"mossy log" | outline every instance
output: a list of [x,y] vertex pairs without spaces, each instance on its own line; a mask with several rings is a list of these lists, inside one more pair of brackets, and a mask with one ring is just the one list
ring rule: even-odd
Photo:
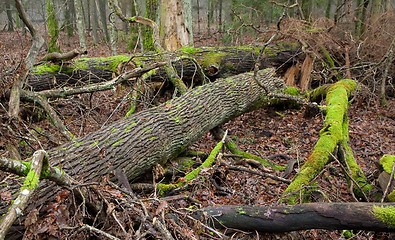
[[[27,88],[36,91],[40,91],[67,85],[82,84],[89,84],[109,80],[115,76],[139,66],[143,67],[158,61],[162,61],[163,57],[157,54],[140,54],[138,55],[121,55],[109,57],[97,58],[84,58],[76,59],[69,63],[65,63],[57,65],[48,63],[33,67],[31,72],[28,77]],[[174,52],[168,53],[173,62],[179,76],[188,84],[193,81],[194,83],[202,81],[203,77],[200,70],[192,59],[195,59],[202,69],[205,75],[212,79],[234,75],[250,71],[254,68],[254,64],[261,47],[247,47],[228,47],[216,48],[212,47],[200,48],[182,48]],[[301,51],[298,45],[290,44],[281,44],[272,46],[266,48],[264,55],[261,60],[261,68],[275,67],[276,68],[285,69],[293,64],[297,59],[302,57]],[[163,67],[156,71],[156,74],[152,74],[152,81],[161,81],[164,79],[168,79],[168,75]]]
[[363,230],[387,232],[391,232],[395,231],[395,219],[394,204],[388,203],[366,203],[356,202],[352,203],[308,203],[289,206],[231,206],[233,205],[208,207],[198,210],[193,217],[200,220],[205,217],[210,223],[219,228],[228,228],[246,231],[271,232],[285,232],[312,229],[343,230]]
[[[245,73],[210,83],[194,89],[179,97],[159,106],[136,113],[103,128],[59,147],[48,151],[50,165],[60,167],[66,173],[80,182],[99,182],[103,176],[107,176],[116,170],[122,170],[130,181],[135,179],[147,172],[155,166],[175,157],[213,128],[227,121],[244,113],[265,105],[268,99],[264,90],[254,80],[251,74]],[[260,70],[256,80],[263,84],[272,92],[284,90],[284,82],[274,76],[274,69]],[[34,202],[37,206],[57,194],[55,183],[41,182],[38,191],[40,195],[39,200]],[[8,206],[0,206],[0,214],[6,210]]]
[[[314,148],[299,172],[296,175],[292,182],[284,192],[287,200],[291,203],[295,203],[303,186],[309,185],[312,180],[317,176],[331,159],[331,155],[337,146],[342,144],[346,150],[345,159],[352,173],[353,178],[359,185],[361,183],[362,191],[366,192],[370,190],[371,186],[366,181],[362,171],[355,162],[351,149],[348,145],[348,123],[347,110],[349,106],[348,98],[353,90],[354,91],[356,87],[356,81],[345,79],[334,84],[328,88],[327,86],[323,87],[326,93],[327,113],[325,119],[324,127],[320,132],[320,137]],[[361,190],[354,186],[354,192],[357,193]],[[321,91],[319,88],[317,92]]]

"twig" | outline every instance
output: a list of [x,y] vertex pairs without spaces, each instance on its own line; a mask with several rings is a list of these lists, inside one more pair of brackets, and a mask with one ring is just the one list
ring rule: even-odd
[[86,229],[85,228],[91,231],[95,232],[104,236],[108,238],[109,239],[116,240],[120,240],[120,239],[107,233],[92,226],[85,224],[84,223],[81,227],[82,229]]
[[282,20],[285,16],[286,15],[286,11],[289,7],[290,3],[290,1],[288,0],[287,5],[284,7],[283,12],[279,19],[277,23],[277,29],[276,31],[271,37],[264,45],[259,52],[257,58],[256,62],[255,62],[253,79],[258,85],[259,86],[263,88],[268,95],[269,91],[266,86],[265,86],[258,81],[257,78],[258,71],[260,66],[260,62],[265,49],[275,38],[279,33],[280,31],[280,25]]
[[174,239],[171,234],[167,229],[166,227],[158,218],[154,217],[153,220],[153,226],[162,233],[162,236],[167,240],[174,240]]
[[13,204],[9,209],[9,210],[3,219],[1,219],[0,228],[0,240],[3,240],[5,237],[7,232],[14,222],[23,212],[27,205],[29,200],[37,188],[44,160],[47,161],[46,156],[46,152],[43,150],[39,150],[34,153],[32,158],[30,171],[27,175],[21,190],[20,194]]
[[331,156],[334,159],[338,162],[344,172],[351,181],[355,184],[356,184],[356,185],[362,194],[365,200],[367,201],[368,199],[366,195],[358,183],[354,180],[350,174],[345,168],[343,165],[331,152],[327,151]]
[[74,135],[68,130],[61,120],[58,115],[52,107],[48,102],[48,101],[38,94],[33,92],[27,91],[23,91],[23,97],[33,101],[41,105],[46,112],[48,116],[53,124],[59,131],[68,141],[72,141],[74,139]]
[[259,172],[259,171],[240,166],[232,166],[222,161],[219,165],[224,166],[231,170],[238,171],[242,171],[250,173],[261,176],[266,178],[270,178],[275,180],[283,182],[288,184],[292,181],[281,177],[276,176],[271,174]]

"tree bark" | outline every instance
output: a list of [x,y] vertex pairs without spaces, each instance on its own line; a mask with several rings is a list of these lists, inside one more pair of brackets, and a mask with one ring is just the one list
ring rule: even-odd
[[377,207],[394,207],[394,203],[367,203],[356,202],[352,203],[312,203],[287,206],[230,206],[232,205],[208,207],[202,209],[195,214],[195,218],[200,219],[204,216],[218,228],[229,228],[247,231],[272,232],[285,232],[301,230],[314,229],[343,230],[366,230],[373,231],[392,232],[395,230],[395,226],[384,223],[375,212]]
[[74,0],[75,8],[76,12],[77,24],[78,33],[80,42],[80,47],[86,49],[87,47],[85,33],[85,26],[83,16],[83,11],[82,4],[81,0]]
[[48,44],[48,51],[49,53],[56,52],[60,52],[60,48],[58,44],[59,30],[59,25],[55,15],[55,7],[54,0],[47,0],[47,17],[48,33],[50,36],[50,40]]
[[184,5],[182,0],[162,0],[161,3],[160,26],[159,24],[160,32],[160,38],[161,46],[166,50],[173,51],[178,49],[182,47],[190,46],[190,34],[187,29],[185,24],[184,9]]
[[[256,82],[250,74],[246,73],[217,81],[192,90],[181,96],[157,107],[140,112],[123,119],[92,133],[52,150],[48,151],[50,166],[60,166],[63,171],[77,180],[85,183],[99,181],[113,171],[119,169],[123,171],[129,180],[133,180],[147,172],[154,166],[175,157],[213,128],[235,117],[264,105],[267,100],[265,92]],[[266,69],[259,72],[256,80],[272,91],[277,91],[284,87],[283,81],[274,77],[274,69]],[[40,182],[39,193],[40,198],[34,204],[41,204],[57,194],[56,186],[47,182]],[[0,205],[0,213],[6,212],[7,207],[3,201]]]
[[[184,81],[188,82],[192,80],[196,83],[203,78],[194,64],[189,58],[194,58],[202,68],[205,74],[212,80],[253,70],[255,62],[260,48],[246,47],[234,48],[186,48],[176,51],[171,54],[171,59],[180,59],[173,63],[178,73]],[[122,55],[112,57],[102,58],[77,59],[68,65],[43,65],[34,67],[28,78],[28,87],[35,91],[40,91],[67,85],[72,85],[78,83],[83,84],[87,84],[105,81],[112,78],[113,74],[122,74],[116,71],[122,68],[118,65],[128,62],[132,56]],[[299,47],[291,45],[287,46],[271,46],[266,48],[264,56],[260,59],[262,68],[271,67],[279,68],[278,72],[280,73],[302,58]],[[129,63],[137,67],[150,65],[154,62],[160,61],[161,57],[157,55],[135,55]],[[168,76],[163,68],[160,68],[151,80],[158,81],[167,80]]]

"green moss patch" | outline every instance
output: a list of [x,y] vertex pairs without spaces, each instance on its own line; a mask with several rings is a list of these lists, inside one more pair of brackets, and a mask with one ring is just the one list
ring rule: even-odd
[[374,216],[378,218],[381,221],[392,228],[395,228],[395,206],[391,206],[385,207],[374,206],[373,208],[373,212]]

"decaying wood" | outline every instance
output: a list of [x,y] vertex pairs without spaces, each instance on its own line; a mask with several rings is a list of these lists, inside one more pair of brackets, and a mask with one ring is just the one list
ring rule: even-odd
[[306,54],[306,57],[303,63],[301,68],[300,79],[300,83],[302,91],[306,91],[310,88],[311,80],[311,73],[313,66],[314,61],[314,57],[309,54]]
[[[34,27],[32,23],[27,16],[27,15],[20,0],[15,0],[15,5],[18,11],[20,17],[27,27],[28,27],[33,39],[33,41],[27,56],[25,59],[26,69],[30,70],[33,65],[38,54],[40,50],[44,43],[44,40],[38,31]],[[9,103],[9,114],[11,118],[18,118],[20,110],[20,91],[22,87],[25,80],[21,78],[17,78],[12,88]]]
[[17,218],[21,215],[28,204],[28,202],[36,189],[38,185],[39,178],[41,174],[41,171],[46,153],[45,151],[39,150],[34,153],[32,158],[30,171],[29,172],[24,183],[24,186],[22,186],[21,191],[17,199],[15,200],[5,216],[1,219],[0,226],[0,240],[4,239],[9,229]]
[[310,229],[346,230],[367,230],[374,231],[391,232],[395,231],[394,225],[387,225],[374,214],[373,215],[374,207],[394,207],[393,203],[368,203],[356,202],[352,203],[310,203],[288,206],[231,206],[233,205],[208,207],[199,210],[195,215],[195,219],[205,219],[219,228],[229,228],[247,231],[270,232],[285,232]]
[[[254,65],[260,48],[256,47],[224,47],[220,48],[210,47],[205,48],[184,48],[174,52],[169,53],[136,55],[134,56],[122,55],[103,58],[91,58],[75,59],[68,64],[58,65],[52,65],[46,64],[34,67],[28,77],[27,88],[35,91],[39,91],[73,85],[86,85],[106,81],[123,72],[116,72],[117,65],[127,62],[136,67],[144,67],[162,61],[161,54],[169,54],[169,58],[172,59],[172,64],[184,82],[188,83],[192,81],[196,83],[202,82],[203,77],[201,71],[212,80],[251,71],[254,69]],[[304,54],[300,54],[300,48],[295,45],[281,44],[283,45],[273,45],[267,47],[261,59],[260,64],[261,69],[271,67],[275,67],[280,73],[285,70],[296,62],[304,58]],[[164,68],[159,68],[151,78],[152,81],[162,81],[168,79],[168,75]],[[192,60],[194,58],[201,68]]]
[[[325,86],[324,85],[323,90],[316,90],[322,94],[326,94],[327,112],[325,119],[325,126],[320,132],[320,138],[304,164],[291,183],[284,192],[284,195],[290,203],[295,203],[297,200],[303,186],[309,185],[311,180],[317,176],[331,159],[331,153],[335,151],[336,148],[339,144],[345,148],[345,159],[351,170],[352,178],[362,185],[362,190],[366,193],[371,189],[371,185],[368,184],[361,169],[356,163],[351,149],[348,143],[348,119],[347,115],[348,105],[348,98],[353,90],[354,91],[356,87],[356,82],[349,79],[345,79],[334,84],[329,87]],[[357,191],[360,191],[358,186],[354,186],[354,192],[358,195],[362,195]]]

